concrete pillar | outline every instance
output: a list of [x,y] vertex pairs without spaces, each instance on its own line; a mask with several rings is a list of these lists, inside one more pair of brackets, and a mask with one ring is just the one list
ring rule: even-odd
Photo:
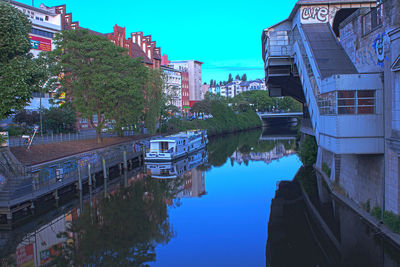
[[123,167],[125,172],[126,172],[128,167],[127,166],[127,153],[124,149],[123,154]]
[[58,190],[56,189],[53,193],[56,203],[56,207],[59,207],[59,199]]
[[81,169],[79,165],[78,167],[78,171],[77,169],[78,173],[78,190],[81,191],[82,191],[82,184]]
[[322,169],[322,157],[323,149],[319,146],[318,145],[318,150],[316,163],[316,167],[320,169]]
[[102,162],[103,168],[104,184],[104,194],[105,198],[107,196],[107,192],[108,188],[107,189],[108,178],[106,166],[106,161],[104,157],[103,156]]

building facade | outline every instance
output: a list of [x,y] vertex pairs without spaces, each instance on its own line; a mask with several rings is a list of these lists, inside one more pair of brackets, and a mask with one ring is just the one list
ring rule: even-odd
[[183,61],[170,61],[170,65],[174,68],[180,70],[187,70],[189,77],[189,100],[192,101],[198,101],[202,100],[201,96],[202,96],[201,90],[202,80],[202,62],[194,60],[185,60]]
[[385,210],[400,214],[400,93],[400,76],[399,72],[400,50],[400,2],[396,0],[377,1],[373,0],[321,1],[317,0],[311,1],[302,0],[298,1],[287,19],[265,29],[262,34],[262,54],[265,65],[266,82],[271,96],[290,95],[304,104],[305,116],[309,118],[309,126],[318,144],[317,169],[321,169],[325,165],[331,169],[330,180],[339,185],[347,196],[359,204],[382,208]]
[[179,110],[183,110],[182,95],[182,80],[181,71],[175,69],[170,67],[165,66],[161,66],[161,68],[163,72],[164,90],[164,94],[165,94],[167,98],[168,104],[176,106]]

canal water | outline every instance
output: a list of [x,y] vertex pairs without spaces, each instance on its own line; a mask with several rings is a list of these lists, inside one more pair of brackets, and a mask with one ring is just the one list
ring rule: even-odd
[[317,178],[313,172],[303,168],[295,152],[297,131],[289,125],[281,125],[268,129],[252,131],[210,139],[207,149],[171,164],[153,163],[133,171],[127,176],[117,179],[109,188],[106,198],[101,189],[87,190],[85,195],[10,231],[0,232],[0,266],[42,266],[54,263],[58,266],[83,266],[216,266],[399,266],[399,251],[356,215],[326,192],[323,198],[318,195]]

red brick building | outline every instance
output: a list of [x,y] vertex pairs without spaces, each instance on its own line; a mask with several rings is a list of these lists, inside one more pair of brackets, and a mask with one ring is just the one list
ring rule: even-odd
[[[141,57],[144,64],[149,67],[155,69],[159,69],[161,65],[161,48],[156,46],[156,41],[153,41],[151,35],[143,36],[143,32],[136,32],[130,34],[130,38],[126,39],[126,32],[125,27],[121,27],[117,25],[114,25],[112,33],[103,34],[89,29],[86,29],[93,34],[104,36],[106,37],[118,46],[128,49],[129,54],[132,58],[136,58]],[[66,13],[66,5],[55,6],[57,14],[61,14],[61,22],[63,30],[85,29],[79,26],[79,21],[73,21],[72,17],[72,13]]]
[[187,71],[182,71],[181,74],[181,85],[182,103],[182,108],[185,113],[188,113],[190,108],[189,97],[189,75]]

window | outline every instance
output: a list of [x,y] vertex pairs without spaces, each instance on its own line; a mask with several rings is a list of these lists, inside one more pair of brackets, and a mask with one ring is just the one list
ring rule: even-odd
[[370,12],[366,14],[362,17],[362,29],[363,35],[366,35],[373,31],[377,28],[382,24],[382,11],[381,6],[379,6],[375,8],[372,8]]
[[50,38],[53,38],[53,33],[38,29],[32,28],[32,29],[31,33],[37,35]]
[[355,112],[355,91],[338,91],[338,114],[354,114]]
[[49,17],[47,16],[45,16],[45,21],[48,21],[49,19]]

